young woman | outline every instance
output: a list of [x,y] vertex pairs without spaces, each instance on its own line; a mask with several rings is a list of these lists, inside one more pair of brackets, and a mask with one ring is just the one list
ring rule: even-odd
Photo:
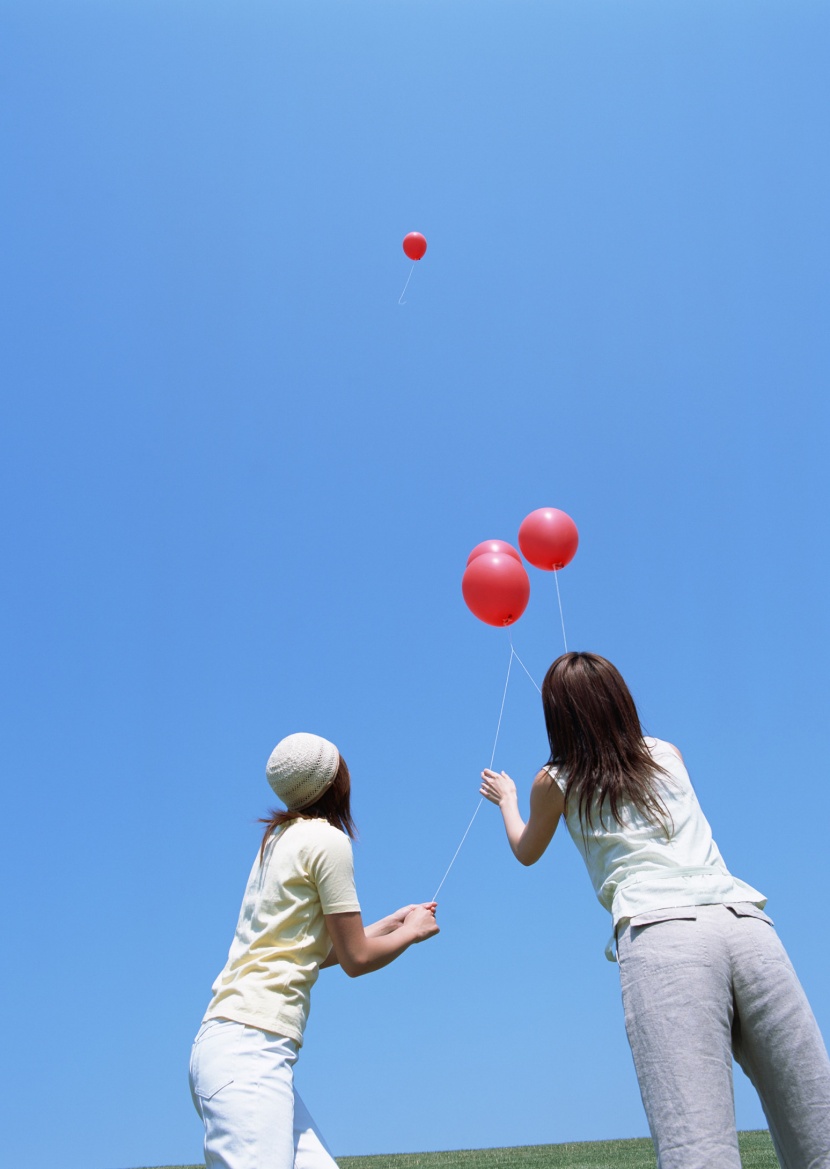
[[626,1027],[660,1169],[740,1169],[733,1100],[732,1057],[740,1063],[759,1093],[781,1167],[785,1169],[828,1169],[830,1165],[830,1062],[813,1014],[788,958],[763,908],[766,898],[728,872],[695,795],[678,749],[667,742],[644,737],[634,702],[623,679],[610,662],[591,653],[566,653],[551,665],[541,690],[551,758],[532,783],[528,823],[519,814],[515,784],[504,772],[483,771],[481,794],[501,808],[509,843],[518,861],[529,866],[541,858],[563,814],[570,834],[585,861],[599,900],[612,914],[614,933],[607,956],[619,962]]
[[365,928],[355,890],[351,842],[356,830],[350,813],[350,775],[335,745],[317,735],[293,734],[278,743],[267,764],[267,779],[287,810],[272,812],[248,881],[228,961],[213,986],[213,994],[191,1052],[190,1079],[194,1103],[205,1126],[205,1169],[337,1169],[326,1145],[293,1086],[293,1072],[308,1015],[310,991],[322,967],[339,963],[351,978],[385,967],[411,945],[439,933],[434,904],[409,905]]

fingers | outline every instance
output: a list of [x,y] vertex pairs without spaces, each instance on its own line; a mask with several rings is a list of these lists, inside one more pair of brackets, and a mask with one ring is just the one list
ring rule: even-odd
[[413,903],[406,906],[402,907],[390,916],[389,920],[395,923],[396,928],[402,925],[408,916],[416,911],[424,911],[430,913],[434,918],[438,902],[432,901],[431,902]]
[[423,905],[416,907],[406,922],[415,929],[416,935],[415,940],[423,940],[440,932],[433,910]]

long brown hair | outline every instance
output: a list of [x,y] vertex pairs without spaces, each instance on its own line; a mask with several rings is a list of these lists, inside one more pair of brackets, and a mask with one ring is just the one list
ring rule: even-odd
[[344,759],[340,756],[337,770],[333,781],[320,798],[301,810],[274,809],[258,821],[266,825],[260,850],[260,863],[262,863],[266,846],[271,835],[284,825],[297,819],[324,819],[337,828],[341,830],[351,839],[357,839],[357,830],[350,810],[350,792],[351,784],[349,770]]
[[633,805],[645,819],[656,825],[661,825],[669,836],[671,819],[655,782],[658,772],[668,777],[668,773],[654,761],[643,740],[643,732],[635,703],[623,678],[611,662],[594,653],[570,652],[559,657],[548,670],[542,686],[542,699],[550,753],[549,764],[561,769],[566,777],[566,803],[576,798],[579,819],[584,828],[592,829],[595,811],[602,825],[606,804],[616,824],[623,826],[621,808],[627,804]]

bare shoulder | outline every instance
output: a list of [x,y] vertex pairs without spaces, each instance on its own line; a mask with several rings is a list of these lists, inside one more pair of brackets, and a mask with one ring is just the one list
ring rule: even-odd
[[535,795],[542,796],[547,796],[551,798],[558,804],[562,802],[564,797],[558,783],[554,777],[547,768],[542,768],[534,778],[531,790],[531,798]]
[[543,767],[536,775],[532,785],[533,789],[541,791],[555,790],[559,790],[556,780],[547,767]]
[[673,744],[669,742],[665,742],[665,746],[677,756],[682,762],[683,758],[682,754],[678,747]]

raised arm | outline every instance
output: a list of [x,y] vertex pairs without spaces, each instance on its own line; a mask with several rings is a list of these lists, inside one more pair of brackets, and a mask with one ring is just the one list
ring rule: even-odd
[[488,769],[482,772],[481,795],[497,805],[501,810],[510,847],[518,860],[526,866],[536,863],[544,853],[553,836],[564,809],[564,795],[546,770],[539,771],[533,782],[530,798],[530,814],[526,825],[519,812],[515,784],[505,772],[497,773]]
[[326,925],[333,949],[322,966],[339,964],[350,977],[358,977],[386,966],[398,957],[410,946],[437,934],[440,929],[435,919],[435,903],[409,906],[365,928],[359,912],[325,914]]

